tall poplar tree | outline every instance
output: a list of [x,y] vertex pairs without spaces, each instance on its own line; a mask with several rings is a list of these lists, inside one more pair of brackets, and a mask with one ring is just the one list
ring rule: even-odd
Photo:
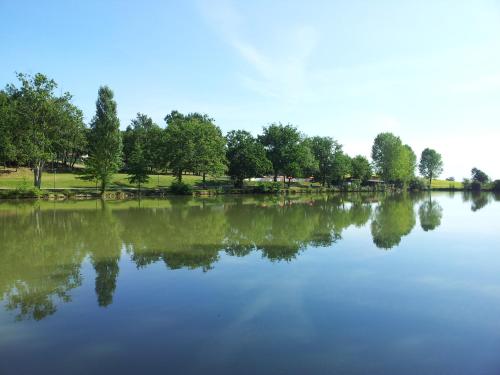
[[119,120],[117,116],[117,107],[112,90],[106,86],[99,87],[98,98],[96,104],[96,113],[90,125],[88,144],[89,156],[86,165],[86,172],[87,176],[100,182],[100,187],[101,195],[105,191],[110,181],[113,174],[118,171],[121,166],[122,160],[122,148],[121,133],[119,127]]

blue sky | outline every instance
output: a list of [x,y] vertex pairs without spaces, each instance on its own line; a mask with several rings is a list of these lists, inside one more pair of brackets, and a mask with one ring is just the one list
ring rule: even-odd
[[419,154],[426,147],[436,148],[445,158],[445,176],[465,177],[474,165],[500,179],[499,151],[500,133],[500,0],[346,1],[103,1],[44,1],[0,0],[0,86],[15,80],[14,72],[44,73],[57,81],[61,90],[72,92],[75,103],[83,109],[87,122],[92,117],[98,87],[106,83],[114,90],[123,129],[138,112],[146,113],[162,126],[164,116],[174,109],[184,112],[198,111],[208,113],[224,131],[242,127],[256,134],[270,122],[292,123],[309,135],[328,135],[338,139],[349,153],[369,156],[373,138],[381,131],[391,131],[398,135]]

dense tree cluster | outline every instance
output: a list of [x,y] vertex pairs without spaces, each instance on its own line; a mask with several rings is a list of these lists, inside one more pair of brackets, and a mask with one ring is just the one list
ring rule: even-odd
[[[165,117],[166,127],[161,127],[145,114],[138,113],[125,130],[121,132],[113,92],[107,86],[99,88],[95,114],[88,127],[84,125],[82,112],[72,103],[70,94],[55,95],[57,84],[42,74],[31,76],[18,73],[19,85],[9,84],[0,94],[0,163],[12,166],[27,166],[33,169],[35,186],[40,187],[43,170],[51,165],[73,168],[77,162],[85,166],[85,176],[100,184],[101,191],[105,190],[115,172],[121,170],[129,173],[129,181],[140,185],[148,181],[150,174],[173,173],[180,184],[184,173],[191,173],[203,176],[204,184],[207,176],[228,175],[237,187],[242,187],[245,179],[271,174],[276,182],[279,178],[290,185],[293,178],[311,178],[325,186],[342,186],[348,181],[365,185],[375,174],[386,183],[404,187],[414,179],[417,160],[414,151],[393,133],[381,133],[375,139],[372,149],[372,163],[360,154],[352,158],[344,152],[341,144],[331,137],[304,135],[292,124],[273,123],[263,128],[262,134],[255,136],[244,130],[231,131],[225,135],[208,115],[197,113],[183,114],[174,110]],[[442,157],[434,150],[425,149],[419,164],[419,172],[430,181],[442,172]]]

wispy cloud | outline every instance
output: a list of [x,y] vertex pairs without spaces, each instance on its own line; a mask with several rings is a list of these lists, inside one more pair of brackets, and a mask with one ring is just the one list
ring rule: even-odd
[[315,28],[309,25],[292,26],[283,38],[291,41],[288,43],[280,43],[274,47],[272,52],[266,52],[248,39],[243,36],[244,19],[233,4],[227,1],[200,2],[201,12],[213,28],[217,30],[226,43],[230,45],[248,65],[251,69],[242,71],[238,75],[241,83],[247,88],[263,96],[276,98],[291,103],[306,99],[312,95],[309,83],[312,76],[308,66],[311,57],[318,43],[319,34]]

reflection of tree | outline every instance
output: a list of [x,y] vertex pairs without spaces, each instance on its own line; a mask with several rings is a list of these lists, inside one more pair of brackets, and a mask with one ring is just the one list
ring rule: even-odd
[[421,226],[424,231],[431,231],[438,227],[441,223],[442,215],[442,208],[437,201],[432,201],[429,194],[429,200],[422,203],[419,208],[419,217]]
[[409,234],[413,228],[416,222],[413,204],[414,201],[405,195],[389,196],[379,204],[375,210],[371,226],[371,230],[374,244],[380,248],[389,249],[399,244],[402,237]]
[[472,192],[470,196],[472,202],[471,205],[471,210],[475,212],[485,207],[490,201],[490,195],[486,193],[476,192]]
[[193,205],[188,201],[183,201],[178,205],[173,200],[173,207],[153,209],[147,209],[133,208],[117,211],[116,216],[121,223],[123,229],[122,238],[128,252],[132,253],[132,258],[138,267],[143,267],[151,263],[162,261],[171,269],[176,269],[184,267],[191,268],[201,268],[206,271],[211,268],[213,263],[218,260],[218,255],[224,236],[226,224],[226,219],[224,214],[223,205]]
[[85,228],[87,234],[85,238],[85,246],[89,254],[96,273],[95,284],[95,290],[99,306],[105,307],[111,304],[116,287],[116,282],[119,271],[119,264],[121,249],[120,229],[118,223],[104,201],[100,201],[98,209],[91,212]]
[[[341,239],[345,230],[352,226],[362,227],[373,215],[372,232],[376,246],[389,248],[399,243],[401,237],[409,233],[415,222],[412,199],[406,196],[387,197],[372,211],[373,204],[381,198],[375,195],[350,194],[330,196],[244,197],[202,200],[198,199],[164,200],[157,206],[143,200],[139,208],[137,202],[69,202],[52,206],[46,202],[0,210],[0,298],[4,299],[6,308],[18,311],[19,318],[41,319],[55,312],[60,304],[71,300],[71,290],[81,284],[80,268],[84,259],[89,259],[95,271],[95,290],[99,307],[112,304],[117,284],[121,252],[124,247],[138,268],[161,261],[170,269],[184,268],[210,270],[218,260],[221,250],[232,256],[244,256],[253,251],[259,251],[264,258],[273,261],[290,261],[309,246],[330,246]],[[422,205],[421,212],[434,212],[437,206],[429,207]]]
[[16,205],[15,217],[0,215],[0,294],[6,302],[6,309],[18,311],[17,318],[39,320],[57,311],[57,304],[61,302],[67,302],[71,300],[70,291],[81,284],[80,265],[85,256],[81,246],[80,223],[74,212],[54,210],[41,210],[34,206]]

